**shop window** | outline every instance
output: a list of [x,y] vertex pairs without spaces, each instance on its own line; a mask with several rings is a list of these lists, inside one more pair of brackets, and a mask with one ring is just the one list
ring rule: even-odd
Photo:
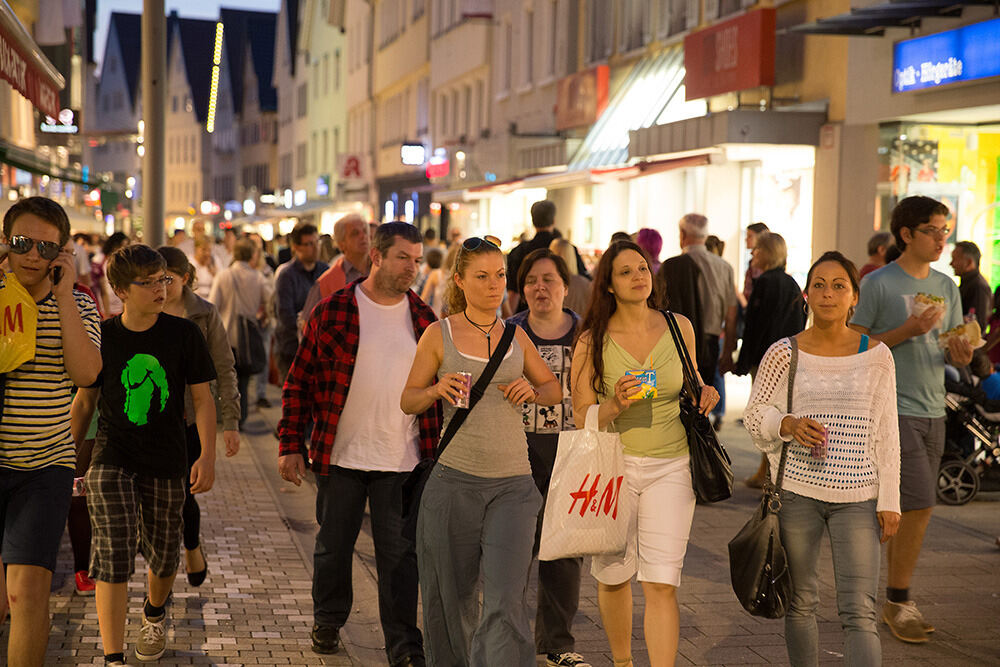
[[305,143],[299,143],[296,148],[296,178],[304,178],[306,174],[306,166],[307,152]]
[[612,0],[594,0],[586,4],[587,18],[587,57],[589,62],[597,62],[605,60],[611,53],[612,47],[613,5]]
[[501,46],[502,50],[500,61],[502,65],[501,93],[506,93],[510,90],[512,77],[512,63],[513,55],[512,51],[513,41],[513,37],[512,26],[509,19],[504,22],[503,29],[503,38]]
[[535,14],[533,10],[527,9],[523,15],[523,42],[521,52],[524,58],[523,73],[523,85],[530,86],[533,81],[534,57],[535,35]]
[[641,48],[648,41],[647,27],[650,23],[649,16],[650,4],[645,0],[624,0],[620,5],[621,14],[619,24],[621,33],[619,37],[620,51],[627,52]]
[[548,48],[546,68],[546,74],[550,77],[555,77],[557,73],[558,35],[558,5],[557,0],[549,0],[548,7],[548,29],[547,44]]
[[[888,230],[892,208],[906,196],[921,195],[937,199],[947,206],[951,214],[949,225],[954,231],[946,242],[969,241],[976,243],[982,254],[980,270],[991,285],[1000,281],[1000,128],[998,124],[968,125],[940,125],[900,123],[882,125],[879,153],[880,161],[874,228]],[[949,275],[950,249],[946,248],[941,257],[933,266]]]
[[307,89],[307,83],[303,82],[299,87],[297,92],[298,98],[297,117],[301,118],[306,116],[308,104]]

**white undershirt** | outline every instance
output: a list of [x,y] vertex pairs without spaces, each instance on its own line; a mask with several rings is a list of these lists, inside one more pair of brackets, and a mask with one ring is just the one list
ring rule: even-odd
[[400,397],[415,355],[416,342],[408,299],[404,298],[397,304],[388,306],[375,303],[357,285],[355,293],[359,311],[360,329],[359,343],[350,386],[343,411],[338,422],[331,463],[349,469],[404,472],[412,470],[419,461],[418,448],[419,429],[416,416],[405,415],[400,408]]

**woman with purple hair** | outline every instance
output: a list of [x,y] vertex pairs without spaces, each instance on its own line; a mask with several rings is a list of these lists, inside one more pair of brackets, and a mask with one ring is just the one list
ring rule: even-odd
[[661,264],[659,257],[662,247],[663,242],[662,237],[655,229],[649,228],[642,228],[637,232],[636,239],[636,243],[645,250],[650,257],[651,261],[651,271],[654,276],[658,273]]

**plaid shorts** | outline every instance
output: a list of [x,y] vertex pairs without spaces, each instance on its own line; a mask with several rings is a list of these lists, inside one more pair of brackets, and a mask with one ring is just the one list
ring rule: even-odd
[[162,479],[137,475],[115,466],[92,464],[86,475],[87,502],[92,529],[90,576],[97,580],[110,583],[123,583],[128,581],[134,571],[137,546],[155,577],[169,577],[176,573],[179,562],[182,521],[182,509],[185,499],[184,479]]

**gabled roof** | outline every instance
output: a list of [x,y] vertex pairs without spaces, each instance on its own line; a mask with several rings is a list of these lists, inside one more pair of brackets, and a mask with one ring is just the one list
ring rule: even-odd
[[[141,65],[141,15],[121,12],[112,12],[109,25],[109,35],[114,34],[118,40],[121,61],[126,80],[129,97],[133,110],[137,106]],[[102,63],[108,63],[107,45],[110,40],[105,45],[105,54]]]
[[215,40],[216,22],[208,20],[180,18],[174,10],[167,18],[167,57],[169,62],[173,45],[173,37],[175,29],[179,32],[180,46],[188,82],[191,89],[195,114],[198,122],[203,124],[207,121]]
[[261,111],[273,111],[277,109],[277,92],[272,84],[275,34],[277,21],[277,13],[249,11],[223,8],[220,11],[220,20],[224,25],[224,35],[223,42],[226,61],[229,68],[233,98],[233,109],[238,114],[242,112],[244,95],[243,89],[246,53],[250,53],[250,58],[258,83],[258,97]]

